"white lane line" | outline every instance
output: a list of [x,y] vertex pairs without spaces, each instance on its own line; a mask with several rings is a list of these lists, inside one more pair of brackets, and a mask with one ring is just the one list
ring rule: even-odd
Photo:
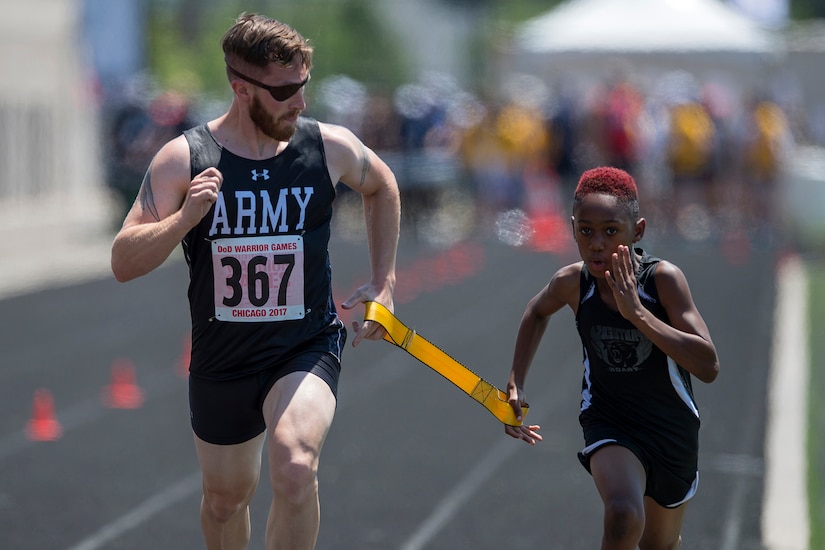
[[[748,505],[748,496],[752,483],[742,475],[729,475],[732,485],[725,498],[726,502],[718,548],[720,550],[737,550],[741,548],[743,536],[752,536],[752,534],[745,535],[744,528]],[[764,448],[764,432],[759,432],[765,428],[754,422],[748,422],[739,433],[737,437],[739,444],[744,444],[748,449],[753,444],[761,442]],[[747,400],[746,408],[739,411],[746,418],[753,417],[758,405],[755,400]],[[759,458],[760,464],[751,464],[753,473],[758,472],[760,481],[764,482],[764,458]],[[762,360],[762,356],[756,358],[757,351],[755,347],[741,359],[745,362]],[[768,293],[775,294],[775,288],[760,290],[760,297]],[[734,455],[728,455],[729,466],[733,466],[739,460],[734,459]],[[772,367],[768,364],[767,377]],[[763,378],[759,383],[768,383]],[[776,342],[773,337],[772,343]],[[740,455],[739,459],[745,458]],[[749,387],[753,388],[752,383]]]
[[95,533],[82,541],[69,548],[69,550],[97,550],[126,532],[137,527],[155,515],[178,502],[190,497],[201,491],[201,472],[197,471],[172,485],[165,490],[152,496],[126,514],[114,521],[107,524]]
[[727,496],[727,503],[724,522],[722,528],[721,538],[719,546],[719,550],[736,550],[740,548],[747,495],[748,484],[745,476],[739,476],[735,477],[733,487]]
[[775,332],[768,392],[769,403],[765,453],[766,471],[762,518],[762,540],[766,550],[808,550],[809,522],[806,482],[807,392],[809,375],[807,288],[807,276],[799,258],[792,257],[785,260],[779,271],[774,328]]
[[[433,540],[445,525],[455,517],[461,507],[472,498],[474,494],[480,490],[485,482],[492,477],[496,470],[501,467],[525,442],[513,439],[508,436],[494,446],[492,450],[464,477],[453,488],[438,504],[429,516],[401,546],[401,550],[420,550]],[[536,399],[537,402],[550,402],[554,390],[550,389]],[[541,425],[545,419],[543,415],[539,418],[532,417],[530,422]]]
[[[178,481],[164,490],[155,494],[123,515],[104,525],[96,532],[67,550],[98,550],[127,532],[138,527],[159,513],[181,501],[199,494],[202,488],[201,473],[199,470]],[[390,384],[403,374],[403,370],[396,368],[388,351],[372,364],[361,378],[372,381],[373,386],[377,389],[384,385]],[[338,410],[346,406],[347,400],[342,403]]]
[[509,438],[501,441],[447,494],[433,510],[431,514],[407,540],[401,545],[401,550],[418,550],[425,547],[456,514],[463,504],[470,500],[473,496],[506,460],[510,458],[518,448],[519,441]]

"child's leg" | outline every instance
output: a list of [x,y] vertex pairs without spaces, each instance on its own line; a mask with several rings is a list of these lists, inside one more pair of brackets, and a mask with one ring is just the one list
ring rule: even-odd
[[633,452],[619,445],[608,445],[596,451],[590,459],[591,473],[604,505],[604,530],[601,550],[636,550],[645,529],[645,505],[644,498],[646,475],[642,464]]
[[676,508],[665,508],[656,503],[653,499],[645,497],[645,504],[646,526],[639,546],[640,550],[674,550],[679,548],[681,542],[680,533],[685,512],[687,507],[687,503],[683,504]]

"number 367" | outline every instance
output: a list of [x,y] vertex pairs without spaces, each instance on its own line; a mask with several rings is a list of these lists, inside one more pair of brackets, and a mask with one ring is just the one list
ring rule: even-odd
[[[261,307],[268,303],[270,298],[270,276],[267,270],[267,262],[271,259],[272,263],[285,265],[278,288],[277,305],[282,306],[286,305],[286,298],[289,278],[295,265],[295,254],[289,254],[270,256],[254,256],[247,263],[246,292],[249,302],[256,307]],[[226,279],[226,286],[232,290],[232,295],[223,298],[223,305],[229,307],[234,307],[240,304],[244,295],[244,288],[242,280],[243,269],[240,260],[234,257],[223,257],[220,265],[231,268],[231,273]]]

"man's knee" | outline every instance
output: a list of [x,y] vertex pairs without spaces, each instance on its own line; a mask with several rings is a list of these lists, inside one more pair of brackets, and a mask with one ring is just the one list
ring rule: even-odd
[[230,489],[226,488],[218,489],[210,489],[207,482],[204,487],[202,508],[215,523],[226,523],[239,513],[244,513],[252,499],[257,483],[251,485],[247,484]]
[[294,504],[300,504],[317,493],[318,484],[316,467],[314,465],[314,460],[308,458],[304,460],[294,459],[271,465],[271,481],[273,490],[277,498],[281,499]]

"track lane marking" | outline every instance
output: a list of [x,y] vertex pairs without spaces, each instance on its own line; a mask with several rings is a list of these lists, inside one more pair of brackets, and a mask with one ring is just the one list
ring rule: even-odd
[[810,532],[806,480],[807,395],[809,367],[807,312],[807,277],[800,259],[794,256],[785,259],[779,270],[774,328],[775,332],[768,386],[768,414],[765,443],[766,470],[762,517],[762,540],[767,550],[807,550]]
[[124,533],[137,527],[155,515],[175,504],[196,494],[201,488],[201,474],[198,470],[167,488],[163,491],[155,494],[124,515],[113,521],[106,524],[93,534],[80,542],[69,548],[69,550],[95,550],[101,548],[106,544],[115,540]]

